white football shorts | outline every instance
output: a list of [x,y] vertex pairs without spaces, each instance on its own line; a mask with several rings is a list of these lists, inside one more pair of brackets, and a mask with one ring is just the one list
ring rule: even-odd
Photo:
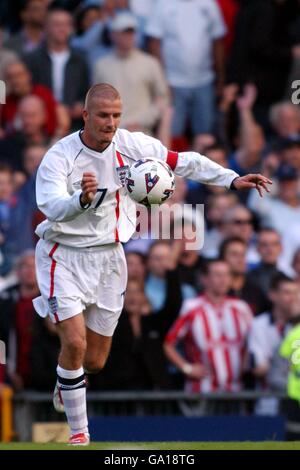
[[37,279],[41,295],[33,300],[34,307],[38,314],[43,317],[49,316],[54,323],[60,322],[83,312],[85,317],[86,326],[93,331],[104,336],[112,336],[116,327],[123,307],[125,291],[127,282],[127,266],[123,248],[120,242],[98,247],[83,248],[79,249],[40,239],[36,247],[36,265]]

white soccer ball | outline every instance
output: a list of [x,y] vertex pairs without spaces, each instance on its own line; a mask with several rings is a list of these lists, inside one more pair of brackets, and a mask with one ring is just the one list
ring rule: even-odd
[[173,195],[175,187],[175,176],[168,164],[160,160],[147,158],[139,160],[130,167],[126,176],[125,185],[129,196],[136,202],[148,206],[155,204],[160,205]]

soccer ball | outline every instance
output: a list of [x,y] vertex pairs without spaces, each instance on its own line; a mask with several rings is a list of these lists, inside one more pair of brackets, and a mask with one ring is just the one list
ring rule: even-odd
[[168,164],[160,160],[147,158],[139,160],[130,167],[126,176],[125,185],[129,196],[136,202],[144,205],[148,207],[154,204],[161,204],[171,197],[175,188],[175,179],[174,174]]

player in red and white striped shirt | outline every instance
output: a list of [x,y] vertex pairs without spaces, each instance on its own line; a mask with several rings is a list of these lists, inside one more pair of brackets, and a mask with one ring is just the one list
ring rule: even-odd
[[[240,378],[243,368],[246,340],[252,321],[252,314],[249,306],[244,301],[226,296],[230,286],[231,279],[229,266],[224,261],[214,260],[209,263],[203,279],[205,287],[204,294],[195,299],[189,300],[184,304],[182,313],[169,332],[165,341],[165,351],[169,360],[175,364],[186,376],[186,390],[194,392],[235,391],[240,390]],[[179,341],[184,341],[185,358],[177,351],[176,346]]]

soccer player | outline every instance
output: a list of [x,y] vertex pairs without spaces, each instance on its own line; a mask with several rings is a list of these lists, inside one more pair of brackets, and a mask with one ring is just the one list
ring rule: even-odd
[[123,188],[126,169],[138,159],[152,157],[166,161],[176,174],[194,179],[203,183],[219,185],[234,189],[256,188],[262,196],[262,189],[268,190],[269,179],[259,174],[241,177],[233,171],[224,168],[195,152],[176,153],[168,150],[157,140],[142,133],[134,133],[118,128],[122,110],[121,98],[117,90],[108,84],[96,84],[88,91],[83,112],[84,128],[58,141],[46,154],[38,170],[36,188],[38,207],[48,218],[37,227],[36,232],[40,238],[36,248],[36,267],[41,296],[33,300],[36,311],[42,316],[49,316],[57,325],[61,346],[57,370],[57,383],[54,394],[54,405],[56,409],[64,408],[71,431],[70,445],[86,445],[90,442],[86,409],[86,389],[84,372],[96,373],[103,368],[110,350],[113,333],[122,310],[127,278],[126,264],[121,242],[128,242],[136,227],[136,207]]

